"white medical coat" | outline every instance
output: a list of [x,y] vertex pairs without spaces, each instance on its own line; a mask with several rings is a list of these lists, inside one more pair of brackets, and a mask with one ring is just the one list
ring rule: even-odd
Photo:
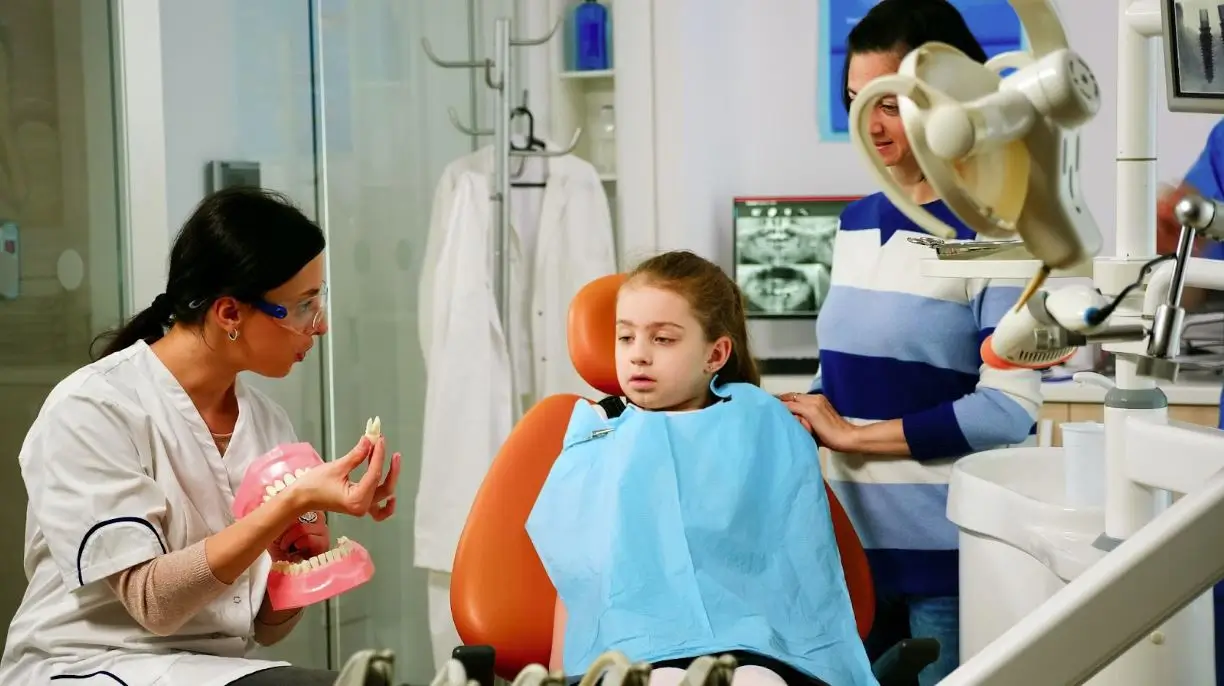
[[223,594],[186,623],[173,637],[160,637],[145,631],[127,612],[105,580],[108,576],[166,553],[185,548],[232,524],[231,503],[249,462],[277,445],[297,440],[287,415],[275,402],[239,381],[236,389],[240,415],[224,459],[188,395],[145,343],[140,342],[73,373],[53,389],[29,432],[18,457],[28,497],[24,563],[29,586],[10,627],[0,665],[0,684],[44,684],[57,677],[74,684],[221,686],[250,673],[287,663],[245,659],[253,646],[253,622],[264,596],[270,559],[266,553]]
[[[616,271],[615,245],[608,200],[595,167],[577,157],[533,158],[526,163],[544,166],[547,182],[536,208],[525,206],[533,192],[511,189],[512,225],[507,237],[510,266],[510,331],[499,337],[437,329],[443,311],[481,323],[498,320],[491,265],[493,214],[490,184],[493,161],[492,148],[486,148],[452,163],[444,172],[436,192],[419,292],[419,334],[427,372],[426,420],[415,524],[415,565],[449,573],[463,525],[488,466],[509,433],[514,413],[540,398],[557,393],[596,394],[575,371],[569,358],[567,338],[568,309],[573,296],[590,281]],[[479,304],[437,275],[447,259],[463,265],[481,296]],[[470,238],[461,252],[444,257],[445,246],[457,232]],[[457,384],[446,381],[450,368],[464,368],[467,381]],[[508,372],[513,386],[508,399],[500,383]],[[485,349],[490,346],[508,350],[507,359]]]

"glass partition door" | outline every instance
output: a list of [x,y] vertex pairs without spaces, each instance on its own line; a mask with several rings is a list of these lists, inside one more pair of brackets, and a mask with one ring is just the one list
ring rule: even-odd
[[119,204],[109,2],[93,0],[3,0],[0,4],[0,409],[0,515],[9,525],[0,530],[0,579],[0,623],[7,626],[25,591],[22,561],[26,496],[16,457],[26,433],[52,386],[89,360],[92,339],[120,323],[122,302]]
[[473,94],[485,91],[482,74],[437,68],[424,55],[420,42],[423,36],[452,59],[467,59],[482,48],[471,40],[479,4],[454,0],[317,0],[315,60],[320,102],[319,135],[323,179],[319,204],[328,234],[332,321],[325,343],[330,385],[327,402],[331,449],[336,456],[348,451],[358,440],[368,417],[380,416],[390,447],[403,453],[396,515],[384,523],[335,517],[334,530],[362,543],[372,554],[378,570],[373,582],[336,598],[332,607],[336,657],[341,660],[368,646],[394,649],[398,682],[429,683],[433,675],[426,602],[426,573],[413,567],[414,494],[418,483],[426,375],[418,338],[417,291],[435,189],[445,165],[471,152],[479,143],[453,128],[446,111],[453,106],[464,120],[473,119]]

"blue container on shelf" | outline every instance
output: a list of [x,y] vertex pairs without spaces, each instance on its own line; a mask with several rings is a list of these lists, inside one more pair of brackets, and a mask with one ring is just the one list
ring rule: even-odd
[[575,55],[574,68],[579,71],[607,70],[611,68],[609,46],[609,13],[607,8],[596,0],[584,0],[574,9],[573,20]]

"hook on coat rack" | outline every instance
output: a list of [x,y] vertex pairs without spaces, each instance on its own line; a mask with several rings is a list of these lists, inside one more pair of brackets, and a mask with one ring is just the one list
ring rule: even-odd
[[421,38],[421,45],[428,59],[438,66],[445,68],[476,68],[486,66],[492,62],[486,59],[465,61],[445,60],[437,56],[427,38]]
[[490,129],[479,129],[473,126],[468,126],[461,121],[457,112],[454,107],[448,107],[448,115],[453,126],[463,133],[472,136],[489,136],[494,135],[494,131]]
[[510,39],[510,45],[516,47],[541,45],[548,42],[555,35],[562,23],[562,19],[558,18],[549,32],[542,37],[534,39]]

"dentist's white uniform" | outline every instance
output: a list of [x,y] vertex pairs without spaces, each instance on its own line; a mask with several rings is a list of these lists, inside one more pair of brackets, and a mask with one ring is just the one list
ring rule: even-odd
[[437,187],[419,293],[419,330],[426,363],[427,385],[421,478],[416,502],[414,563],[430,571],[427,595],[435,664],[439,668],[459,641],[450,612],[449,581],[456,547],[470,507],[489,465],[512,428],[516,409],[527,409],[537,399],[557,393],[596,394],[574,369],[568,354],[567,323],[570,300],[589,281],[616,272],[615,244],[608,199],[595,167],[574,156],[527,159],[522,180],[546,178],[543,190],[513,189],[511,193],[511,225],[507,239],[510,267],[510,330],[503,332],[493,292],[490,254],[493,207],[489,198],[493,156],[489,147],[450,164]]
[[277,445],[297,440],[286,413],[270,399],[238,381],[239,420],[224,460],[188,395],[145,343],[141,342],[73,373],[51,392],[17,456],[29,497],[24,558],[28,589],[11,625],[0,665],[0,684],[46,684],[58,678],[75,685],[136,686],[171,685],[222,686],[251,673],[288,663],[244,659],[253,646],[253,621],[263,599],[270,560],[267,553],[223,594],[169,638],[149,634],[127,613],[105,578],[168,552],[178,551],[230,525],[233,496],[250,462]]

